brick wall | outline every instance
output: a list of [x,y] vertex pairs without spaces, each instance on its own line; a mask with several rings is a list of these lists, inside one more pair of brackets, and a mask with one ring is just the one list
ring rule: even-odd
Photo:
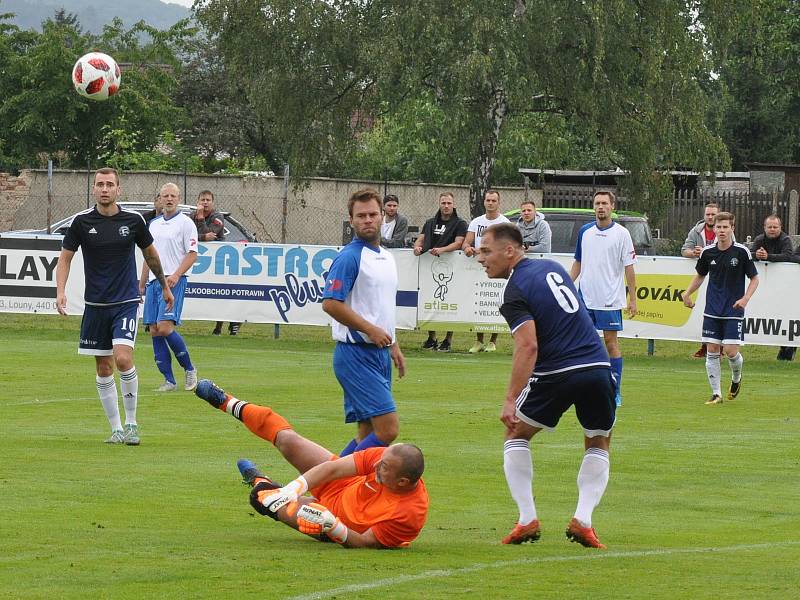
[[30,184],[28,174],[22,172],[19,176],[15,176],[5,173],[0,173],[0,231],[15,229],[14,216],[17,212],[29,199]]

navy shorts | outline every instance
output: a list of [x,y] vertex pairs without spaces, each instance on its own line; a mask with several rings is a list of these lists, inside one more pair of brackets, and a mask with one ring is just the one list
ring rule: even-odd
[[623,331],[622,309],[612,310],[607,310],[587,309],[594,325],[595,329],[603,331]]
[[702,338],[702,342],[707,343],[726,345],[742,345],[744,341],[743,328],[743,319],[726,319],[704,316],[703,323]]
[[187,276],[182,276],[171,290],[174,298],[173,310],[167,311],[160,282],[154,279],[147,284],[145,292],[145,302],[143,314],[143,324],[152,324],[163,321],[172,321],[177,325],[181,324],[181,316],[187,282]]
[[555,428],[563,414],[574,404],[576,415],[587,437],[608,436],[614,424],[616,405],[615,401],[616,389],[610,368],[606,367],[597,367],[532,378],[517,400],[517,416],[523,421],[534,427],[550,430]]
[[389,348],[379,348],[372,344],[354,344],[337,342],[333,357],[333,366],[336,377],[344,391],[345,423],[367,421],[376,416],[396,412],[396,408],[391,391],[391,375],[392,364]]
[[136,338],[139,302],[129,302],[121,304],[100,307],[86,304],[84,311],[81,326],[80,340],[78,354],[101,356],[109,356],[113,354],[113,345],[123,345],[134,347]]

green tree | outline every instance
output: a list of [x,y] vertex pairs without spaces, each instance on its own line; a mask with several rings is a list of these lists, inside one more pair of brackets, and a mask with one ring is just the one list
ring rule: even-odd
[[[800,162],[800,67],[796,58],[800,53],[800,4],[790,0],[755,0],[745,18],[736,22],[736,28],[721,65],[718,79],[710,86],[718,95],[717,109],[712,115],[712,120],[729,147],[734,168],[743,170],[748,162]],[[710,35],[716,35],[716,28],[710,27]]]
[[[275,140],[286,150],[289,160],[303,171],[328,175],[342,170],[359,146],[371,140],[363,133],[378,122],[377,142],[386,144],[394,127],[409,128],[414,122],[401,117],[404,110],[438,111],[447,122],[439,127],[450,136],[433,144],[453,163],[448,171],[460,177],[468,170],[473,214],[480,211],[482,192],[492,183],[506,135],[529,128],[531,139],[565,131],[587,147],[586,154],[632,172],[627,184],[640,208],[655,208],[662,199],[664,180],[657,171],[680,166],[707,171],[726,167],[728,156],[721,139],[706,127],[707,95],[700,82],[707,80],[715,55],[701,26],[700,16],[730,14],[739,2],[658,0],[534,1],[465,0],[457,3],[427,0],[322,1],[202,0],[195,5],[199,19],[219,40],[221,54],[236,80],[247,82],[249,98],[258,116],[276,123]],[[419,138],[409,149],[430,147],[425,138]],[[555,145],[541,156],[551,159]],[[572,150],[562,156],[581,156]],[[411,165],[417,159],[403,157]]]

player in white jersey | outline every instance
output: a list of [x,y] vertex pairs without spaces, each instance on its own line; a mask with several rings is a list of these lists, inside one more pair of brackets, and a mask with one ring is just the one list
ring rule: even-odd
[[623,362],[618,340],[618,331],[623,330],[622,309],[626,309],[631,316],[636,315],[636,287],[634,265],[637,259],[630,234],[626,228],[611,219],[615,204],[615,195],[609,191],[597,191],[593,199],[596,221],[583,226],[579,233],[573,264],[570,274],[574,282],[580,275],[579,290],[597,330],[602,330],[611,365],[617,384],[616,403],[621,406],[621,382]]
[[350,222],[356,236],[336,257],[327,276],[322,309],[333,318],[332,334],[336,344],[333,362],[334,372],[344,392],[345,423],[357,422],[357,436],[340,452],[343,456],[372,447],[387,446],[397,437],[399,422],[391,391],[392,363],[397,367],[400,378],[405,374],[405,359],[395,336],[395,316],[398,279],[393,255],[380,245],[380,229],[382,206],[377,191],[367,188],[353,193],[348,204]]
[[[468,257],[477,256],[479,251],[483,233],[493,225],[511,222],[500,211],[500,192],[490,189],[484,193],[484,202],[485,214],[473,219],[469,224],[466,236],[463,243],[462,249]],[[469,353],[488,352],[495,352],[496,348],[497,333],[492,333],[488,344],[484,344],[484,333],[476,333],[476,343],[469,349]]]
[[190,391],[197,386],[197,372],[193,365],[184,339],[174,328],[179,325],[187,281],[186,274],[196,260],[198,239],[197,229],[192,219],[179,210],[180,196],[179,188],[173,182],[161,186],[160,195],[163,206],[162,214],[150,222],[149,229],[162,261],[168,284],[175,298],[174,305],[170,308],[165,305],[161,292],[147,266],[143,266],[139,284],[141,293],[145,296],[143,322],[150,327],[156,365],[166,381],[156,390],[160,392],[175,391],[177,384],[173,373],[171,351],[185,371],[185,390]]

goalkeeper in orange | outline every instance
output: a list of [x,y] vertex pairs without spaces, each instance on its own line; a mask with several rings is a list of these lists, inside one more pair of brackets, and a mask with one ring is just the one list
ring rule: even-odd
[[238,466],[243,478],[251,485],[250,504],[261,514],[282,522],[297,530],[322,540],[331,540],[345,547],[380,548],[406,547],[418,536],[427,518],[429,499],[423,480],[424,460],[420,449],[410,444],[395,444],[388,447],[375,447],[340,458],[321,446],[297,434],[284,418],[267,407],[246,402],[232,396],[207,379],[198,383],[195,393],[213,406],[230,414],[241,421],[256,435],[271,442],[287,461],[302,474],[285,487],[273,482],[250,461],[240,459]]

